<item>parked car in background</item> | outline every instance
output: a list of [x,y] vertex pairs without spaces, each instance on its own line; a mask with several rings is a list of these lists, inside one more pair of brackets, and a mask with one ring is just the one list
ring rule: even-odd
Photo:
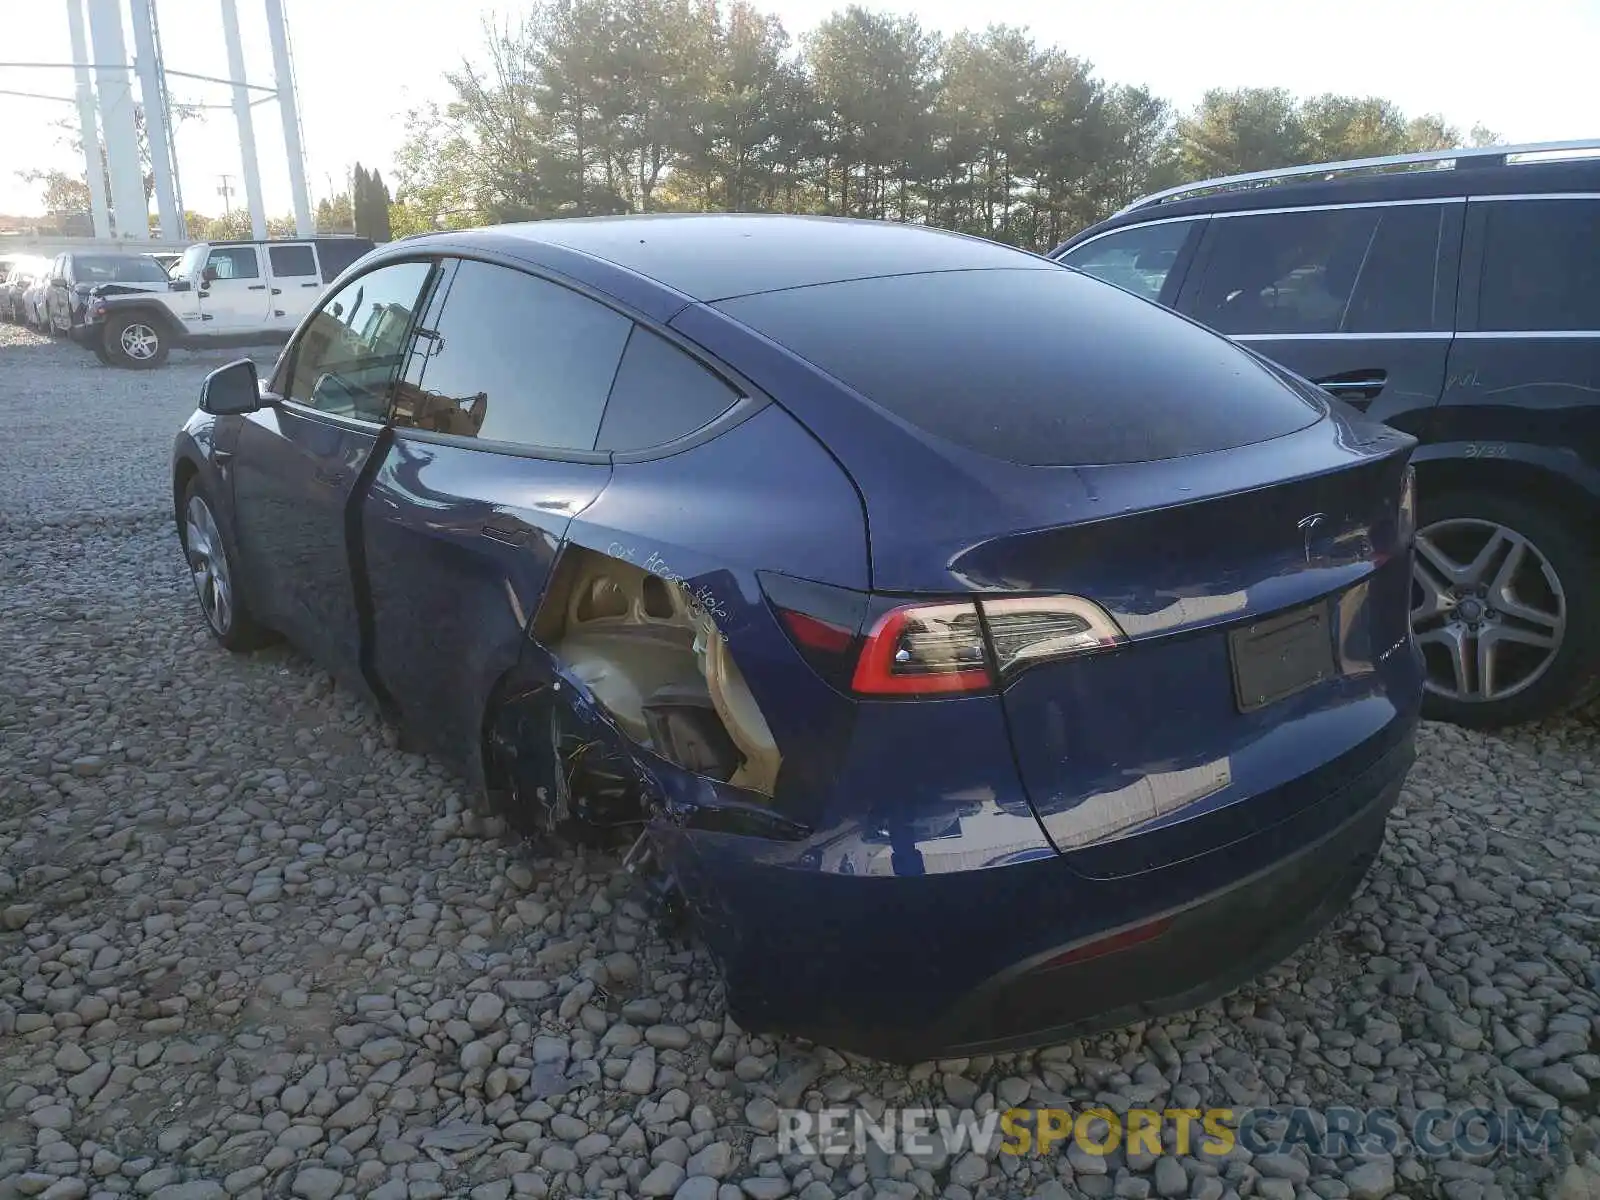
[[195,243],[173,268],[166,289],[142,294],[97,294],[86,307],[80,337],[108,362],[142,369],[162,364],[173,346],[245,344],[286,336],[317,301],[330,281],[375,246],[370,239],[343,235],[300,240]]
[[85,310],[93,297],[167,290],[170,282],[167,272],[151,256],[139,254],[82,253],[70,252],[57,255],[50,268],[46,308],[51,332],[77,337],[83,328]]
[[446,757],[525,829],[633,841],[629,862],[695,921],[726,977],[731,1015],[747,1029],[799,1032],[829,1044],[906,1061],[1029,1045],[1204,1002],[1283,956],[1344,905],[1372,861],[1412,756],[1422,668],[1408,631],[1411,437],[1366,418],[1213,332],[1039,256],[921,226],[732,213],[549,221],[411,238],[374,252],[343,277],[292,337],[263,389],[248,359],[214,371],[174,448],[173,509],[205,621],[222,645],[241,650],[277,630],[396,717],[410,746]]
[[1412,624],[1428,661],[1427,713],[1474,727],[1495,727],[1560,712],[1600,692],[1600,381],[1600,142],[1509,148],[1461,150],[1304,167],[1194,183],[1146,198],[1052,251],[1057,260],[1195,318],[1315,382],[1367,414],[1416,435],[1420,520]]
[[22,303],[25,324],[42,333],[48,333],[50,329],[47,308],[47,301],[50,284],[49,267],[47,263],[38,273],[30,278],[23,290]]
[[48,269],[48,261],[40,257],[24,257],[14,258],[7,272],[0,280],[0,317],[12,322],[22,324],[28,323],[28,313],[26,299],[28,291]]

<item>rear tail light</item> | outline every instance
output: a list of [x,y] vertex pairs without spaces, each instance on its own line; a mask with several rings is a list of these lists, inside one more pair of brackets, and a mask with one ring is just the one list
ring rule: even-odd
[[1060,596],[1032,598],[1013,598],[982,601],[982,611],[994,649],[996,664],[1002,678],[1038,661],[1108,648],[1125,640],[1121,630],[1106,612],[1091,602],[1078,597]]
[[1075,596],[1008,597],[979,600],[937,600],[906,602],[765,572],[760,575],[762,589],[791,642],[814,669],[839,690],[866,696],[911,698],[990,691],[1036,663],[1103,650],[1124,643],[1126,636],[1110,615],[1091,601]]
[[877,620],[862,647],[852,679],[853,691],[869,695],[918,695],[985,690],[994,684],[977,606],[969,601],[901,606],[890,611]]
[[1080,597],[1050,596],[908,605],[891,610],[873,626],[859,657],[852,683],[853,691],[871,695],[911,695],[989,690],[1036,663],[1104,649],[1126,640],[1113,619],[1098,606]]

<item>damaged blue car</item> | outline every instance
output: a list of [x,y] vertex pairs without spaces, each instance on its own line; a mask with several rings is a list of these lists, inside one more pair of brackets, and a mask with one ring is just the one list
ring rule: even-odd
[[382,709],[410,747],[454,761],[482,800],[534,835],[613,842],[650,891],[685,916],[720,965],[738,1022],[898,1061],[1027,1047],[1209,1001],[1287,955],[1345,905],[1374,859],[1411,758],[1423,676],[1409,628],[1413,442],[1189,320],[1040,256],[918,226],[787,216],[683,215],[553,221],[419,236],[371,252],[338,279],[262,381],[247,359],[212,372],[174,450],[173,512],[206,621],[230,650],[284,636]]

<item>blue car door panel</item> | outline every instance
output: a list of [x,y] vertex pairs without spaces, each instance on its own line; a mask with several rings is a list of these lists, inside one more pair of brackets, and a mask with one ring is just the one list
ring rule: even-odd
[[484,709],[496,684],[515,664],[569,524],[604,489],[611,475],[609,456],[593,449],[605,401],[633,323],[620,313],[557,283],[488,262],[447,260],[395,393],[391,414],[395,439],[362,504],[363,545],[372,598],[371,673],[392,701],[413,740],[475,771]]
[[355,499],[365,487],[391,436],[383,423],[392,382],[402,360],[414,311],[434,268],[429,260],[391,263],[353,279],[323,303],[280,364],[267,405],[241,422],[234,459],[232,484],[237,536],[247,582],[262,617],[350,685],[370,693],[363,671],[364,578],[359,569]]

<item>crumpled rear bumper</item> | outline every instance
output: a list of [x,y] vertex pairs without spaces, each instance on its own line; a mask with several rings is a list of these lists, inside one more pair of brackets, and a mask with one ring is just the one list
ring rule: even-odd
[[[796,870],[752,860],[743,839],[699,831],[670,832],[659,849],[683,882],[705,940],[723,967],[731,1015],[746,1028],[795,1034],[844,1050],[905,1062],[1034,1047],[1210,1002],[1289,955],[1343,909],[1373,862],[1414,752],[1414,721],[1387,732],[1388,749],[1312,805],[1231,845],[1119,880],[1093,879],[1072,870],[1070,856],[1049,856],[986,869],[921,877],[850,876]],[[1143,940],[1062,964],[1051,964],[1110,935],[1144,927]]]

